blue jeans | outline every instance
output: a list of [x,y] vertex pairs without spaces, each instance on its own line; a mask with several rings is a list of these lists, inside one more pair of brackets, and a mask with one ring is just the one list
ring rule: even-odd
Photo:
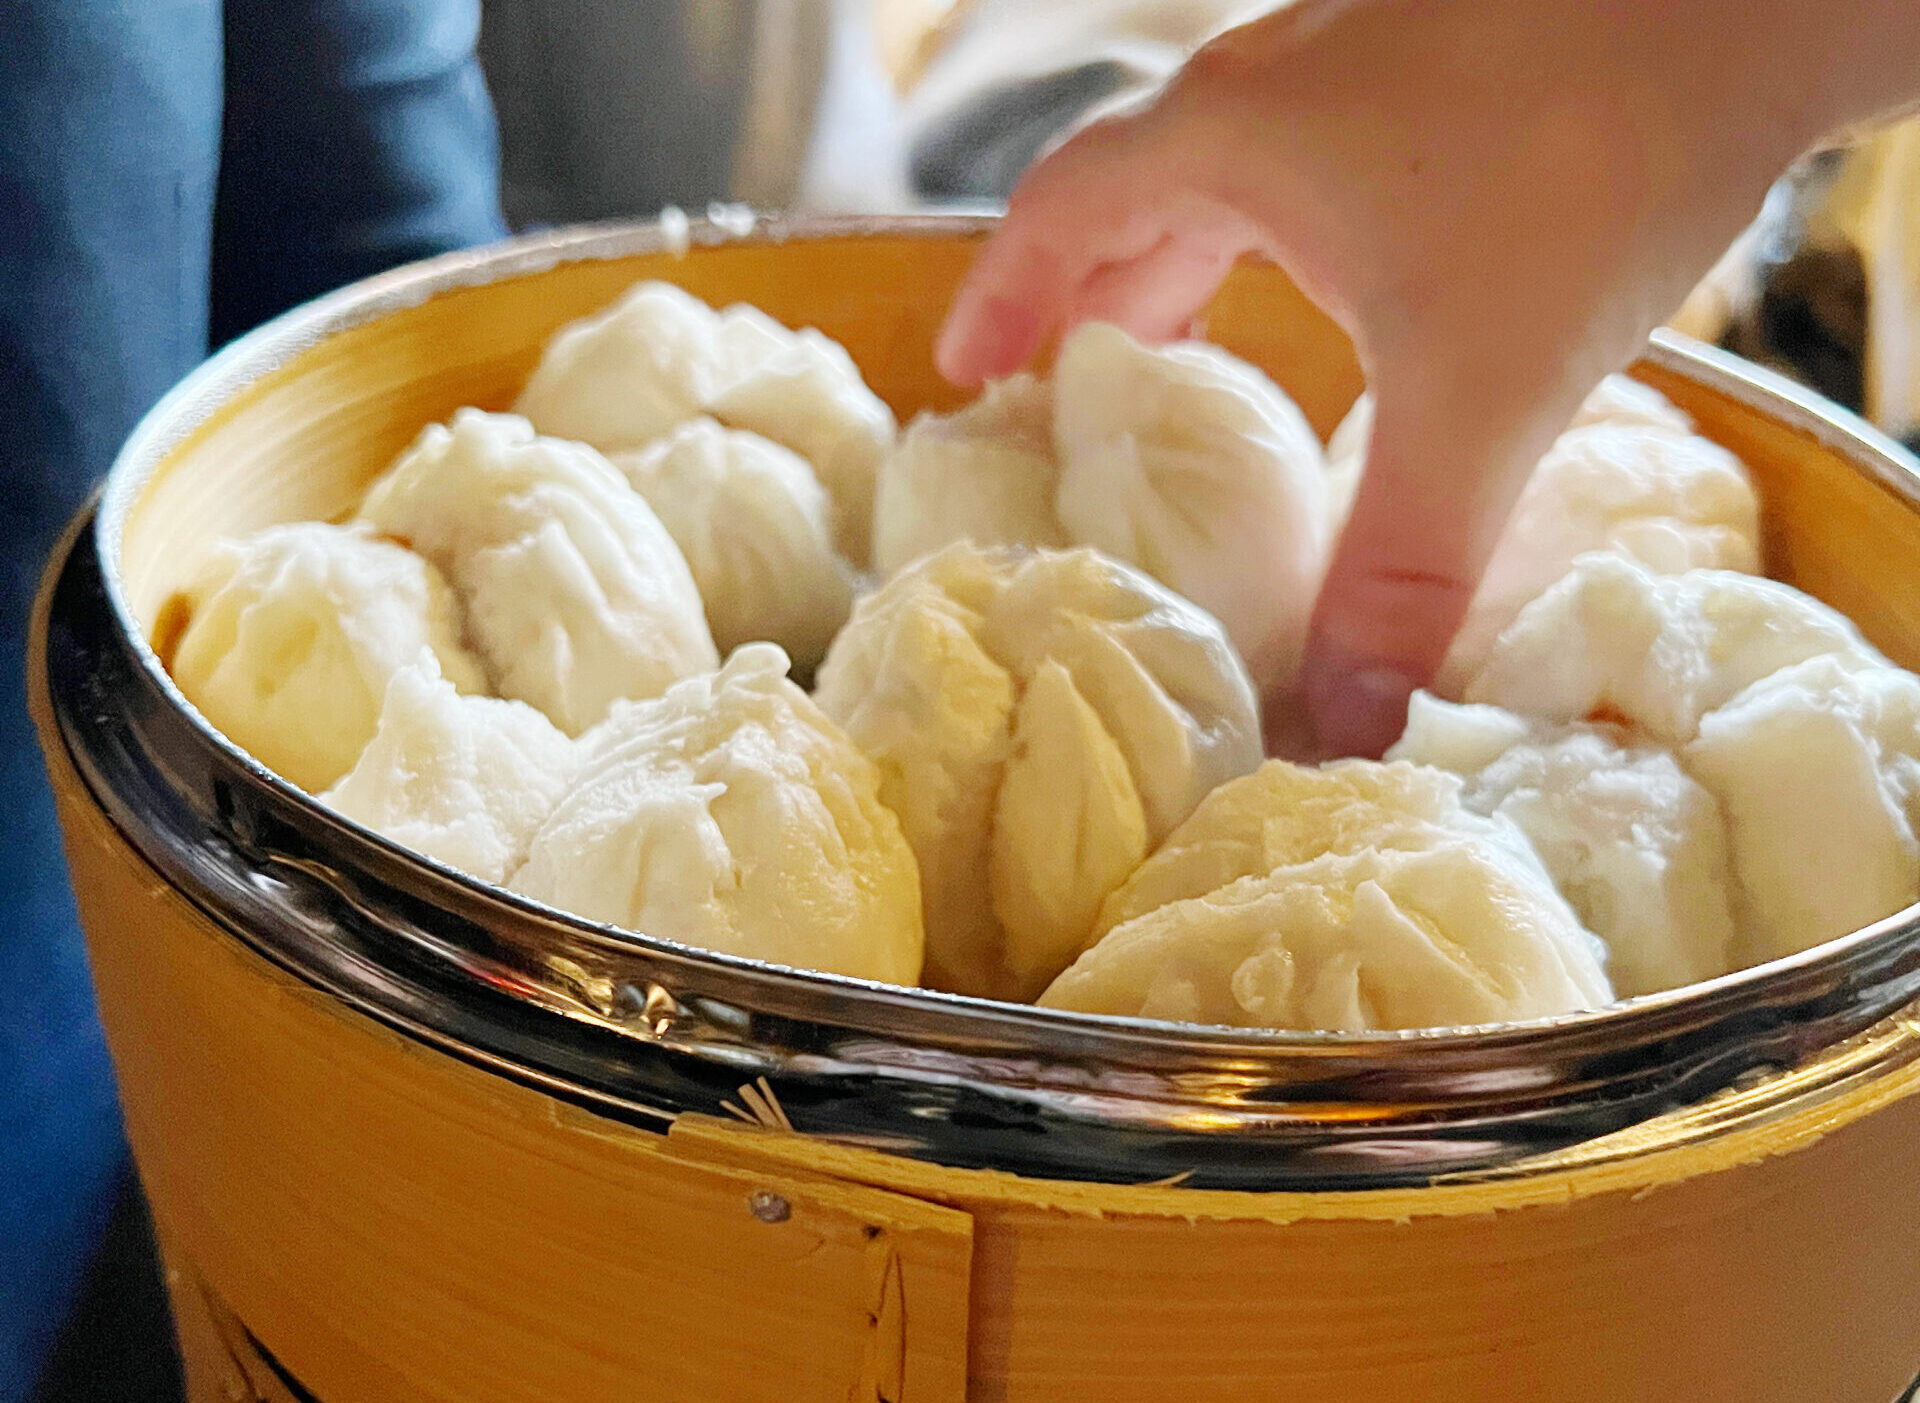
[[477,0],[0,0],[0,815],[0,1278],[0,1401],[26,1398],[77,1288],[127,1165],[120,1119],[47,791],[24,707],[25,624],[36,578],[49,547],[140,414],[221,340],[316,293],[395,263],[499,236],[496,133],[475,55]]

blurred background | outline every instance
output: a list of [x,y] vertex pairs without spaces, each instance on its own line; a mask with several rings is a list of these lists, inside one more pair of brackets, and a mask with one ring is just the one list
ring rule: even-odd
[[999,200],[1044,144],[1096,106],[1160,82],[1201,40],[1239,16],[1273,7],[1215,0],[693,0],[635,5],[624,0],[485,0],[482,53],[501,123],[506,211],[516,225],[623,216],[672,204],[697,210],[713,199],[745,201],[758,207],[867,212]]
[[[1102,108],[1153,88],[1211,33],[1272,5],[1233,0],[570,0],[486,0],[482,50],[501,123],[505,204],[515,228],[653,213],[669,203],[697,213],[712,201],[741,201],[763,209],[863,212],[995,205],[1047,143]],[[1782,370],[1920,447],[1920,120],[1848,149],[1819,153],[1781,182],[1762,217],[1675,320],[1685,331]]]

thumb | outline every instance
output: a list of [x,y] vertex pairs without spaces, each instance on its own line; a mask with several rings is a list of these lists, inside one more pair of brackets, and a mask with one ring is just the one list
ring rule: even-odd
[[1407,395],[1384,375],[1379,377],[1376,418],[1360,488],[1315,609],[1299,690],[1322,753],[1377,758],[1403,731],[1409,695],[1432,680],[1465,616],[1498,535],[1531,469],[1556,432],[1556,403],[1501,418],[1467,385]]

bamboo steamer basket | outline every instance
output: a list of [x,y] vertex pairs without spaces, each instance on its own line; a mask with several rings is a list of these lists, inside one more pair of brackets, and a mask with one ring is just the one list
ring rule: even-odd
[[[1791,960],[1606,1010],[1510,1028],[1390,1036],[1261,1035],[1044,1012],[775,969],[586,925],[469,882],[332,817],[212,734],[168,682],[155,652],[181,624],[172,595],[213,539],[281,520],[338,517],[420,426],[466,404],[506,407],[553,329],[654,275],[717,303],[741,299],[840,339],[900,415],[956,402],[930,369],[930,337],[982,230],[977,221],[901,220],[701,230],[677,253],[647,227],[550,235],[402,270],[306,307],[226,350],[153,411],[51,565],[35,622],[33,693],[136,1157],[160,1233],[193,1398],[372,1403],[631,1397],[670,1400],[1317,1400],[1882,1403],[1910,1395],[1920,1363],[1920,924],[1913,910]],[[1751,464],[1766,497],[1769,568],[1848,612],[1897,661],[1920,664],[1920,476],[1893,446],[1833,407],[1698,344],[1664,338],[1635,370]],[[1239,269],[1210,312],[1210,335],[1275,374],[1325,433],[1360,386],[1349,345],[1274,270]]]

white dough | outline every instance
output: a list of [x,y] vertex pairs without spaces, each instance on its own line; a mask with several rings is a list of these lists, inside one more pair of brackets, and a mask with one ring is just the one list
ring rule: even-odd
[[[793,449],[812,463],[832,501],[837,548],[861,568],[869,562],[875,479],[880,462],[893,445],[898,427],[892,412],[866,385],[853,361],[839,344],[810,328],[791,333],[769,322],[787,338],[783,345],[755,359],[750,367],[704,407],[716,418],[732,427],[753,431]],[[723,315],[738,316],[743,309],[735,308]]]
[[466,607],[468,635],[481,653],[499,694],[535,705],[563,730],[575,736],[605,715],[613,700],[656,696],[674,681],[717,666],[718,658],[686,559],[652,510],[600,453],[582,444],[538,436],[524,419],[466,409],[455,414],[451,426],[430,425],[370,489],[360,515],[383,532],[413,545],[448,574]]
[[1810,659],[1767,676],[1704,718],[1683,759],[1692,773],[1719,797],[1729,820],[1735,866],[1746,901],[1747,963],[1779,958],[1852,931],[1903,908],[1920,896],[1920,677],[1891,667],[1861,667],[1827,655]]
[[1016,545],[1059,548],[1068,542],[1054,505],[1059,475],[1052,442],[1053,399],[1050,385],[1023,374],[988,384],[978,400],[951,415],[921,414],[908,425],[894,451],[882,462],[876,494],[872,565],[882,577],[889,577],[915,560],[959,540],[979,546]]
[[1598,424],[1631,425],[1661,430],[1676,434],[1691,434],[1695,428],[1692,419],[1657,390],[1629,376],[1617,373],[1608,375],[1583,403],[1568,426],[1571,430]]
[[1439,673],[1437,688],[1456,696],[1483,664],[1495,640],[1525,606],[1565,575],[1580,555],[1605,551],[1629,558],[1659,575],[1703,568],[1752,573],[1759,569],[1759,501],[1742,462],[1707,439],[1629,423],[1603,422],[1564,433],[1537,465],[1508,520],[1462,626]]
[[532,837],[571,782],[576,746],[538,711],[522,702],[460,694],[442,676],[430,652],[415,665],[395,671],[386,691],[376,734],[347,775],[319,798],[321,803],[405,846],[491,883],[503,883],[524,859]]
[[1458,803],[1459,780],[1424,767],[1347,762],[1316,771],[1275,761],[1215,792],[1108,903],[1101,937],[1043,993],[1044,1007],[1245,1027],[1358,1031],[1466,1025],[1537,1017],[1606,1004],[1613,996],[1601,964],[1602,948],[1554,890],[1524,842],[1504,821],[1469,815]]
[[1686,774],[1671,751],[1633,743],[1617,726],[1544,726],[1492,707],[1448,703],[1423,692],[1412,697],[1406,733],[1387,757],[1444,768],[1464,777],[1463,804],[1476,813],[1508,819],[1523,833],[1584,924],[1608,944],[1611,982],[1623,998],[1715,978],[1736,966],[1734,892],[1725,822],[1715,797]]
[[1263,689],[1285,683],[1296,671],[1331,540],[1325,460],[1319,440],[1291,400],[1261,372],[1216,347],[1195,341],[1148,349],[1110,325],[1089,322],[1067,337],[1056,362],[1054,443],[1060,466],[1057,512],[1067,538],[1133,564],[1218,617]]
[[438,571],[419,556],[360,527],[298,523],[268,527],[244,539],[219,541],[183,593],[188,620],[167,661],[176,684],[215,727],[269,768],[311,793],[319,793],[347,772],[374,734],[389,679],[429,648],[453,683],[466,692],[486,690],[479,664],[461,646],[458,602]]
[[[1527,604],[1568,573],[1577,557],[1595,551],[1630,557],[1655,573],[1672,574],[1700,567],[1754,573],[1760,568],[1758,498],[1744,465],[1732,453],[1690,431],[1690,421],[1656,392],[1620,375],[1604,382],[1535,468],[1513,509],[1434,685],[1442,696],[1458,697],[1483,665],[1495,640]],[[1336,534],[1345,519],[1358,483],[1373,417],[1372,396],[1364,394],[1328,442],[1328,472]]]
[[820,669],[817,699],[881,768],[883,800],[897,812],[920,863],[927,923],[927,981],[938,988],[993,997],[1031,998],[1080,950],[1102,899],[1211,788],[1259,763],[1257,706],[1241,662],[1213,618],[1131,569],[1085,548],[1055,553],[959,544],[919,561],[860,603]]
[[1600,720],[1624,723],[1663,745],[1679,746],[1692,739],[1703,715],[1778,668],[1829,653],[1852,665],[1877,666],[1886,661],[1863,640],[1853,624],[1824,604],[1782,583],[1718,569],[1661,576],[1624,557],[1602,553],[1579,557],[1570,573],[1526,607],[1492,647],[1485,665],[1465,690],[1467,700],[1488,703],[1554,723]]
[[[1658,430],[1675,436],[1693,436],[1693,421],[1654,389],[1622,374],[1608,375],[1581,406],[1568,426],[1568,433],[1597,424]],[[1361,393],[1329,438],[1326,451],[1329,482],[1329,506],[1335,536],[1347,519],[1362,471],[1374,420],[1375,401],[1370,391]]]
[[528,858],[509,885],[552,906],[648,935],[795,967],[910,985],[920,974],[923,944],[918,874],[896,816],[880,803],[878,772],[843,733],[786,677],[787,659],[773,644],[751,644],[737,651],[720,671],[686,679],[653,701],[617,704],[606,720],[581,739],[579,776],[533,840]]
[[1217,616],[1261,685],[1283,684],[1294,671],[1326,557],[1329,483],[1320,444],[1296,406],[1265,375],[1216,347],[1195,341],[1150,349],[1108,324],[1085,324],[1066,338],[1050,385],[1023,374],[988,386],[979,400],[955,414],[917,418],[882,468],[876,508],[874,565],[885,576],[948,544],[1088,545],[1138,568]]
[[645,448],[617,453],[610,459],[651,506],[684,554],[701,596],[716,646],[724,655],[747,641],[764,640],[780,644],[800,669],[815,668],[850,610],[856,575],[832,545],[829,499],[810,465],[796,453],[754,433],[725,428],[708,417],[686,421]]
[[672,284],[650,281],[637,284],[610,308],[562,328],[552,339],[515,407],[543,433],[587,442],[609,453],[640,448],[700,413],[776,441],[810,461],[832,500],[836,547],[857,567],[867,563],[876,470],[895,439],[893,412],[870,391],[845,349],[815,329],[791,330],[744,303],[718,312]]
[[1410,695],[1404,732],[1384,758],[1429,766],[1463,776],[1474,774],[1499,760],[1508,750],[1531,741],[1541,724],[1493,705],[1452,703],[1423,690]]
[[1245,877],[1258,876],[1334,853],[1347,854],[1370,848],[1422,848],[1467,840],[1500,852],[1503,861],[1529,871],[1542,884],[1549,879],[1530,846],[1511,824],[1472,813],[1460,803],[1460,779],[1424,766],[1351,760],[1310,767],[1271,759],[1247,774],[1215,789],[1103,905],[1093,938],[1170,903],[1206,894]]
[[640,448],[698,413],[742,370],[730,363],[718,335],[718,316],[709,306],[669,283],[642,281],[602,312],[565,325],[552,337],[514,408],[543,434],[590,443],[606,452]]

